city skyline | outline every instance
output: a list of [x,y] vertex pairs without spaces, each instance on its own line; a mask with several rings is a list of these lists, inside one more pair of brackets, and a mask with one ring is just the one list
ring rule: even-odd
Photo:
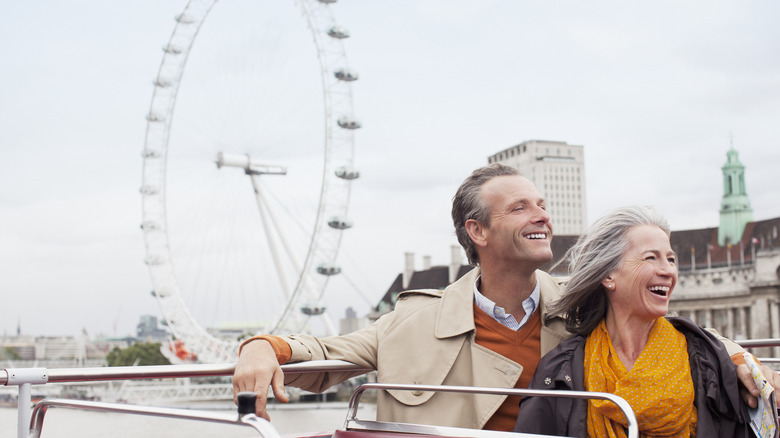
[[[353,186],[350,214],[356,225],[344,236],[340,260],[349,279],[334,279],[328,292],[335,319],[342,316],[347,303],[361,313],[377,302],[404,265],[405,252],[430,256],[434,265],[448,264],[454,239],[449,214],[450,200],[460,182],[492,154],[527,140],[546,139],[584,146],[589,223],[608,209],[631,203],[656,205],[676,231],[717,226],[722,184],[721,168],[732,143],[746,169],[746,184],[755,221],[779,217],[780,107],[780,31],[775,24],[780,5],[767,0],[738,5],[723,1],[680,4],[668,1],[632,6],[617,2],[482,2],[425,0],[379,4],[342,0],[332,6],[335,17],[353,34],[345,43],[350,67],[361,74],[353,86],[355,114],[364,124],[356,134],[355,163],[362,175]],[[0,138],[4,158],[0,195],[1,288],[6,302],[0,310],[0,333],[15,333],[18,322],[24,334],[132,334],[141,314],[160,315],[151,291],[141,231],[141,153],[154,80],[166,43],[185,2],[142,2],[131,6],[88,1],[77,3],[13,4],[0,19],[0,32],[8,65],[1,71]],[[214,12],[236,13],[220,2]],[[355,293],[352,282],[365,296]]]

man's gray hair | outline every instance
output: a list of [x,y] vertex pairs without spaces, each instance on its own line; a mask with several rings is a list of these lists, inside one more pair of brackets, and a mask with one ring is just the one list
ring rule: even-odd
[[455,228],[457,239],[465,251],[468,260],[471,265],[479,265],[479,258],[476,249],[466,230],[465,223],[472,218],[487,227],[490,227],[490,209],[481,196],[481,189],[484,184],[491,179],[498,176],[520,175],[515,168],[496,163],[494,164],[474,170],[470,176],[465,179],[458,189],[453,199],[451,214]]
[[604,215],[587,228],[579,238],[576,244],[569,249],[565,258],[568,262],[570,277],[559,300],[549,307],[549,315],[563,317],[568,331],[586,336],[593,330],[606,315],[607,305],[606,292],[601,282],[612,272],[619,268],[624,254],[628,246],[627,234],[630,229],[642,225],[653,225],[659,227],[670,237],[671,231],[665,218],[652,207],[629,206],[619,208]]

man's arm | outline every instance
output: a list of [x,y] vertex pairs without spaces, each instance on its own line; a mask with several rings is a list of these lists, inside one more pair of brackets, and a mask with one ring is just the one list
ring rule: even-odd
[[376,369],[377,341],[377,329],[392,320],[392,312],[375,323],[347,335],[319,338],[308,335],[298,335],[281,337],[273,336],[261,336],[253,338],[242,344],[233,377],[234,402],[239,392],[248,391],[257,393],[256,415],[268,419],[267,406],[267,398],[269,385],[276,399],[283,402],[289,401],[284,392],[284,385],[289,385],[313,392],[320,392],[351,377],[359,375],[364,372],[335,372],[290,374],[285,376],[280,366],[286,363],[303,362],[314,360],[342,360],[353,363],[365,368]]
[[[742,356],[745,351],[742,347],[733,341],[721,336],[715,329],[706,329],[718,337],[719,340],[723,343],[732,359],[737,366],[737,373],[740,383],[740,390],[743,400],[751,407],[757,407],[757,398],[760,394],[759,390]],[[780,388],[780,374],[767,366],[761,365],[762,372],[772,387],[778,389]],[[775,391],[775,398],[777,403],[780,404],[780,391]]]

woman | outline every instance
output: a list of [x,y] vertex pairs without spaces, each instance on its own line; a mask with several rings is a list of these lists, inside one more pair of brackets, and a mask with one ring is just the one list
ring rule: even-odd
[[[541,359],[529,388],[583,390],[613,393],[626,399],[635,412],[642,436],[686,437],[751,437],[746,406],[740,397],[734,364],[717,338],[685,318],[665,317],[677,279],[676,256],[670,245],[670,229],[665,219],[651,208],[625,207],[605,215],[589,227],[567,254],[571,276],[561,298],[550,310],[551,317],[562,317],[569,331],[576,334]],[[625,436],[626,421],[620,410],[609,401],[543,397],[525,397],[522,401],[515,431],[570,436],[611,437]]]

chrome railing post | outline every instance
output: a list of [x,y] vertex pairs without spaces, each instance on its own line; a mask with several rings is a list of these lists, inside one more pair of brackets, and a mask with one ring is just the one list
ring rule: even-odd
[[17,405],[18,409],[17,416],[17,438],[25,438],[28,432],[27,427],[30,420],[32,399],[31,398],[31,383],[24,383],[19,386],[18,390]]
[[48,382],[48,371],[44,368],[18,368],[16,369],[5,369],[5,384],[9,386],[13,385],[18,386],[17,409],[17,438],[26,438],[28,434],[28,427],[30,420],[32,400],[31,389],[31,384],[44,384]]

